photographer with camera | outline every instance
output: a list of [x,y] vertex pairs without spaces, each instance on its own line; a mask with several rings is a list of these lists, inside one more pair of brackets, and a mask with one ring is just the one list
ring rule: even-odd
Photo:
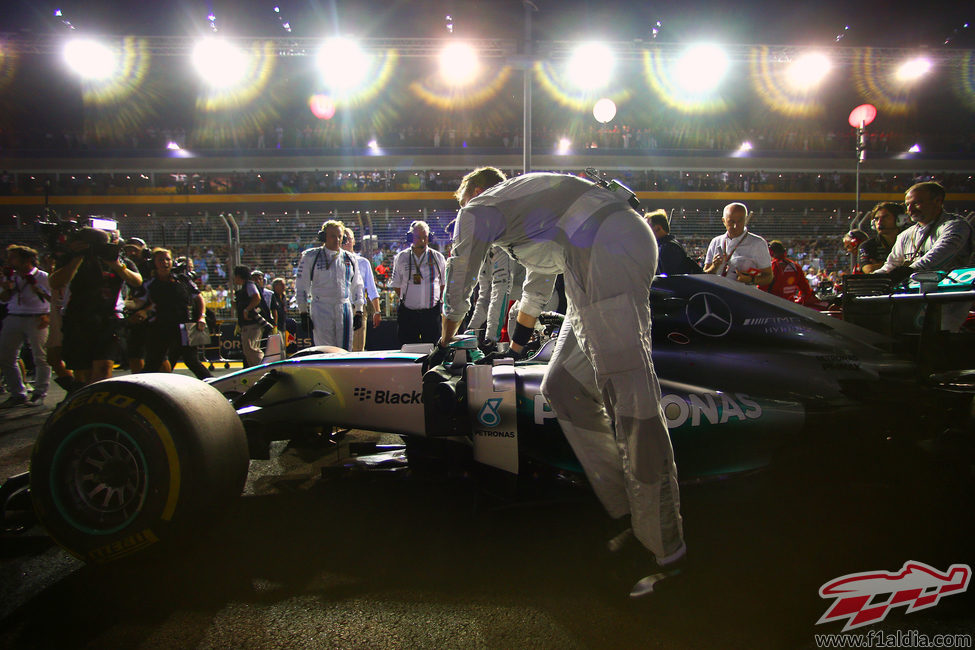
[[[0,335],[0,369],[10,397],[0,405],[0,409],[23,405],[41,405],[50,384],[51,369],[46,359],[46,352],[50,307],[50,290],[48,284],[48,274],[36,267],[37,251],[26,246],[13,244],[7,247],[7,265],[4,269],[0,301],[6,304],[8,310]],[[17,360],[25,342],[29,343],[35,367],[34,389],[29,399]]]
[[203,298],[190,278],[189,271],[185,265],[174,267],[171,251],[164,248],[156,248],[151,252],[154,266],[153,276],[145,284],[148,303],[130,316],[136,322],[148,321],[145,372],[171,372],[178,358],[201,380],[212,376],[200,360],[197,346],[191,345],[189,340],[183,340],[183,329],[188,338],[194,328],[200,332],[207,332]]
[[76,379],[85,384],[111,377],[114,359],[120,355],[120,338],[121,316],[123,309],[122,286],[139,287],[142,283],[142,277],[132,261],[122,258],[117,236],[92,227],[71,228],[62,226],[64,242],[59,241],[52,248],[56,255],[55,268],[49,278],[51,289],[68,288],[69,297],[63,313],[63,357],[67,367],[75,371]]

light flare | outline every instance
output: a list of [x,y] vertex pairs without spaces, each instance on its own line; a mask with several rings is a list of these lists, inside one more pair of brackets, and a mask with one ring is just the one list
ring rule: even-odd
[[658,96],[665,105],[686,114],[712,115],[726,112],[729,108],[728,103],[721,97],[717,95],[709,96],[697,93],[690,93],[680,86],[674,78],[671,68],[661,51],[657,47],[643,52],[643,68],[645,79],[648,85]]

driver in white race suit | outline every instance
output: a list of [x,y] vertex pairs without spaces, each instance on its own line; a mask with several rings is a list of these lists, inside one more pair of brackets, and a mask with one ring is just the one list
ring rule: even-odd
[[[507,180],[499,170],[488,167],[474,170],[464,178],[457,193],[461,206],[454,229],[452,255],[448,261],[441,338],[426,362],[431,365],[446,357],[446,348],[467,311],[477,272],[490,245],[502,246],[527,269],[525,290],[564,272],[568,313],[541,388],[603,506],[613,518],[631,517],[632,533],[654,556],[659,567],[651,576],[649,561],[629,594],[634,598],[652,592],[654,583],[685,556],[677,474],[670,437],[660,404],[660,390],[651,359],[650,287],[656,267],[657,245],[647,222],[627,203],[633,195],[622,186],[603,186],[576,176],[548,173],[529,173]],[[539,312],[522,304],[510,351],[517,356],[528,341]]]
[[355,258],[348,251],[339,250],[345,226],[337,221],[326,221],[318,235],[323,246],[305,250],[302,254],[296,272],[296,302],[306,332],[311,332],[314,346],[331,345],[351,350],[354,330],[362,321],[363,297],[362,281]]
[[468,325],[472,330],[483,332],[483,335],[479,334],[479,344],[483,350],[495,350],[501,338],[506,320],[512,282],[512,261],[502,247],[490,247],[477,276],[477,284],[479,288],[478,299]]

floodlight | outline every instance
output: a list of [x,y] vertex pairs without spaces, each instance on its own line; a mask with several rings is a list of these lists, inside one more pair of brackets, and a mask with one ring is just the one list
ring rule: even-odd
[[921,152],[921,148],[919,144],[915,143],[914,145],[910,147],[908,151],[911,153],[919,153]]
[[480,66],[477,54],[471,45],[464,43],[457,42],[447,45],[440,54],[440,71],[442,76],[450,85],[465,85],[473,81],[476,77]]
[[745,141],[739,146],[739,151],[744,152],[750,151],[754,148],[753,147],[752,143],[749,141]]
[[221,88],[227,88],[235,86],[243,80],[248,70],[249,62],[247,52],[221,39],[213,38],[208,38],[199,42],[194,48],[192,54],[192,61],[199,74],[210,85]]
[[93,80],[104,80],[110,78],[116,71],[118,67],[118,58],[112,50],[104,44],[88,39],[76,39],[67,43],[64,49],[64,57],[68,66],[83,78]]
[[591,90],[606,86],[611,78],[614,64],[614,55],[606,45],[599,43],[586,43],[579,46],[572,55],[567,64],[567,79],[580,89]]
[[570,149],[571,144],[569,140],[563,137],[559,141],[557,151],[558,154],[563,155],[568,154]]
[[720,83],[728,69],[729,61],[727,54],[718,46],[710,44],[704,44],[690,47],[676,62],[675,70],[677,83],[686,91],[692,93],[703,93],[714,89]]
[[831,68],[831,62],[826,55],[817,52],[804,54],[796,59],[789,67],[787,71],[787,81],[794,89],[805,90],[819,85],[829,72]]
[[318,54],[317,64],[325,84],[336,91],[350,90],[360,85],[365,78],[369,68],[369,58],[356,42],[348,38],[338,37],[326,40]]
[[617,110],[615,103],[610,98],[602,98],[595,103],[593,110],[593,115],[596,120],[601,123],[608,123],[615,117]]
[[913,81],[923,76],[930,71],[932,64],[928,58],[918,57],[907,61],[900,65],[896,72],[896,78],[901,81]]

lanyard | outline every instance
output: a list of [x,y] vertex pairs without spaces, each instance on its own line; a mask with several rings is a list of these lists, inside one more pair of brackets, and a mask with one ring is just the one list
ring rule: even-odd
[[[726,277],[730,268],[730,261],[735,252],[740,245],[745,239],[748,233],[746,229],[740,239],[735,245],[725,259],[723,268],[721,274],[722,277]],[[724,246],[722,246],[722,252],[726,252]]]
[[[432,306],[436,304],[434,288],[434,282],[435,278],[434,271],[434,257],[428,249],[417,263],[417,273],[422,279],[421,270],[424,257],[427,259],[430,279],[429,294],[430,305]],[[405,300],[411,284],[415,284],[412,280],[413,276],[413,264],[415,260],[412,249],[410,249],[409,254],[408,272],[407,274],[408,280],[406,288],[403,293],[402,300]]]

